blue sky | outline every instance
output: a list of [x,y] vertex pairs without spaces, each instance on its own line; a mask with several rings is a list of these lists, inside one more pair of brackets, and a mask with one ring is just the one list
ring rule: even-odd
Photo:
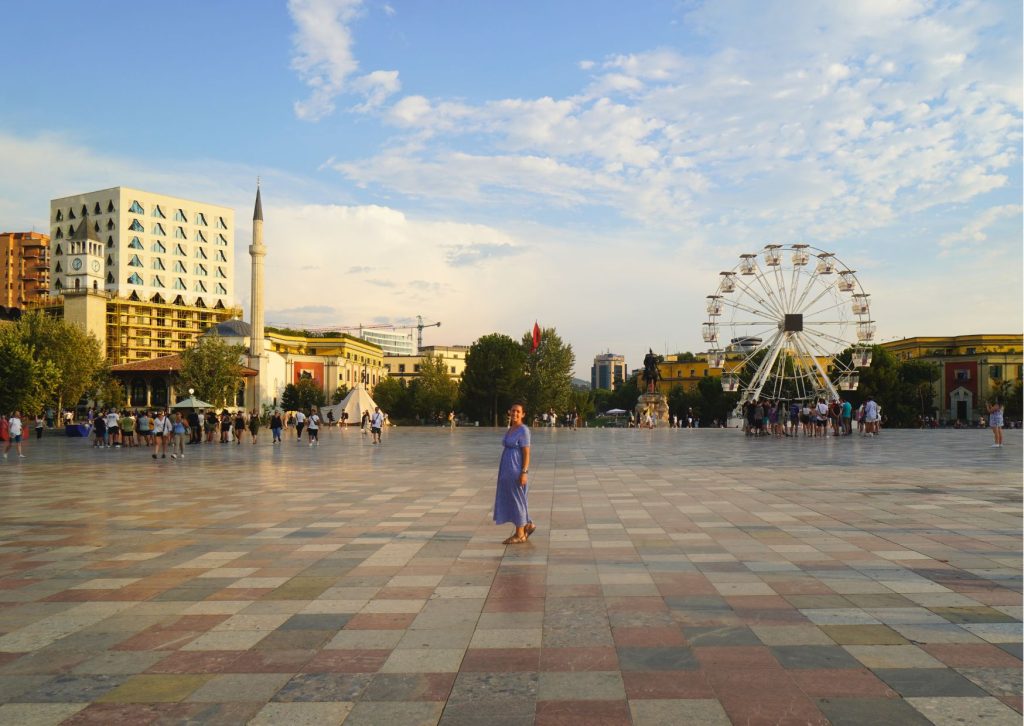
[[[268,320],[317,325],[397,321],[420,315],[444,324],[427,332],[426,342],[458,345],[495,330],[519,336],[537,319],[573,343],[583,377],[594,354],[612,349],[638,366],[644,351],[700,350],[704,296],[714,292],[719,272],[769,242],[805,242],[834,252],[861,276],[880,337],[1022,331],[1021,131],[1021,3],[894,0],[856,2],[425,2],[326,0],[130,3],[111,0],[98,6],[44,1],[6,9],[6,67],[0,74],[0,155],[8,172],[0,180],[0,228],[45,229],[49,198],[121,184],[234,206],[239,220],[236,246],[244,252],[255,177],[262,176],[269,252]],[[246,254],[239,254],[239,303],[248,304]]]

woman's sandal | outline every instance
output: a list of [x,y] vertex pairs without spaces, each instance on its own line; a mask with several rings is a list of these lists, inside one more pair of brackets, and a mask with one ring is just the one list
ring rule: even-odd
[[532,523],[527,525],[524,529],[525,534],[525,538],[528,539],[537,529],[536,525]]
[[503,545],[508,545],[525,543],[527,541],[527,537],[518,537],[513,535],[503,541]]

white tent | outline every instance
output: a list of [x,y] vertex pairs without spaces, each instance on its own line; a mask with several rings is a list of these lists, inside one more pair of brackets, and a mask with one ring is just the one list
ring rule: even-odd
[[347,412],[349,425],[359,425],[364,410],[372,414],[376,405],[372,398],[361,384],[351,389],[342,401],[336,405],[321,407],[320,414],[322,420],[329,421],[328,411],[333,413],[333,420],[339,423],[342,419],[342,411]]

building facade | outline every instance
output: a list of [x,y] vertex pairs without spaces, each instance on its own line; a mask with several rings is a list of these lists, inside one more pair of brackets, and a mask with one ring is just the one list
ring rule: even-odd
[[23,309],[27,306],[44,300],[49,291],[50,269],[50,259],[49,236],[35,232],[0,232],[0,307]]
[[1005,398],[1009,388],[1020,382],[1024,371],[1024,334],[975,334],[970,335],[939,337],[921,336],[882,343],[881,347],[889,351],[900,360],[923,360],[939,365],[938,379],[932,384],[935,391],[933,407],[939,420],[972,422],[987,414],[986,403],[997,397]]
[[591,389],[602,389],[613,390],[628,378],[628,374],[624,356],[608,353],[595,356],[591,371]]
[[432,345],[423,347],[418,355],[389,355],[384,358],[384,365],[389,377],[394,378],[408,382],[419,377],[422,364],[425,358],[441,356],[442,360],[449,378],[460,381],[466,366],[466,356],[470,350],[470,346],[459,345],[451,346]]
[[416,352],[412,331],[402,332],[392,329],[359,328],[358,337],[359,337],[380,347],[386,356],[413,356]]
[[211,309],[231,308],[234,300],[234,211],[229,208],[204,202],[183,199],[125,187],[107,189],[54,199],[50,203],[51,256],[49,270],[51,295],[87,288],[138,301],[173,304]]

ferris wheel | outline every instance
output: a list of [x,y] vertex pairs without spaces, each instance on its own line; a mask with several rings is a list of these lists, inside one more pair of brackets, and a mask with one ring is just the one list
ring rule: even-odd
[[[840,390],[857,390],[860,368],[870,366],[876,323],[871,319],[869,297],[854,273],[832,254],[804,244],[768,244],[760,254],[742,254],[734,269],[722,272],[717,290],[706,298],[708,319],[703,325],[702,339],[709,344],[708,367],[723,369],[722,384],[725,391],[740,391],[742,400],[837,398]],[[839,353],[851,348],[850,361]]]

